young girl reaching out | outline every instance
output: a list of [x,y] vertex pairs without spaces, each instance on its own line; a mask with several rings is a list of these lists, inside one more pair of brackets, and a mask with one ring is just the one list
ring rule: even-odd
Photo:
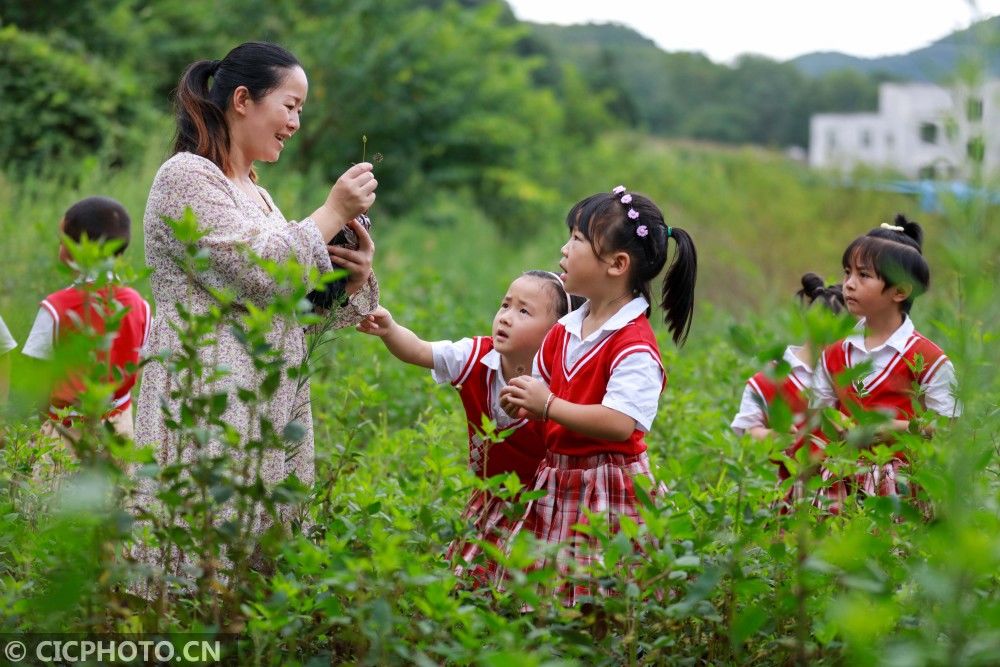
[[[534,357],[545,335],[556,321],[579,303],[568,295],[557,275],[550,271],[527,271],[511,283],[494,318],[491,335],[451,341],[427,342],[394,320],[388,310],[380,306],[357,326],[360,331],[380,337],[391,353],[402,361],[431,369],[434,379],[440,383],[449,382],[459,390],[468,423],[470,469],[482,479],[514,471],[525,484],[531,480],[545,451],[540,422],[509,417],[499,406],[499,394],[509,378],[531,372]],[[469,501],[463,513],[463,520],[474,522],[479,540],[493,540],[495,527],[507,504],[494,495],[478,490]],[[478,543],[455,543],[449,549],[449,559],[459,552],[463,559],[457,569],[459,573],[481,553]],[[501,443],[484,440],[481,430],[483,415],[494,422],[497,432],[512,431]]]
[[[812,408],[835,407],[849,417],[854,410],[883,411],[892,417],[877,440],[892,442],[894,432],[909,431],[930,435],[931,425],[921,425],[917,407],[945,418],[958,417],[959,407],[954,391],[955,375],[952,363],[938,346],[916,331],[909,315],[913,300],[928,289],[930,278],[929,266],[922,254],[922,228],[899,214],[893,225],[885,224],[854,240],[843,253],[845,303],[849,311],[861,319],[856,333],[826,348],[815,372]],[[869,495],[897,495],[896,472],[907,461],[903,452],[897,452],[892,462],[882,465],[866,464],[866,471],[834,485],[840,497],[855,489]],[[870,373],[852,383],[838,381],[841,374],[866,362],[871,364]]]
[[[575,205],[567,220],[571,236],[562,249],[563,282],[568,292],[588,298],[581,308],[562,318],[547,335],[536,359],[542,380],[527,376],[514,377],[501,393],[505,409],[518,416],[542,420],[547,451],[530,488],[548,493],[528,505],[525,515],[506,529],[505,547],[520,531],[530,531],[541,541],[560,544],[556,564],[561,574],[568,573],[573,562],[586,566],[602,557],[598,540],[574,529],[575,525],[590,522],[584,511],[607,514],[610,530],[617,534],[623,515],[642,525],[633,479],[641,476],[652,480],[644,437],[651,427],[666,377],[650,321],[650,282],[665,268],[671,239],[676,249],[659,300],[674,343],[683,344],[692,318],[697,261],[694,244],[686,231],[666,226],[660,209],[647,197],[629,192],[620,185],[610,193],[596,194]],[[569,605],[594,592],[589,586],[575,586],[562,592],[563,601]]]

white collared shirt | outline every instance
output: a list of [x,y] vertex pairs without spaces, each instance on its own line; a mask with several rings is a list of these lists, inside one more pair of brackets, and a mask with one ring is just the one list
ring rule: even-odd
[[[856,331],[844,340],[853,350],[851,357],[854,367],[870,361],[872,370],[863,380],[867,383],[879,375],[896,355],[905,351],[906,341],[914,334],[915,328],[909,316],[904,316],[904,321],[885,342],[871,350],[866,349],[864,332],[865,320],[860,320],[856,327]],[[950,359],[944,359],[939,368],[921,388],[926,409],[946,417],[958,417],[961,413],[961,407],[956,398],[955,388],[956,384],[954,367]],[[820,363],[813,373],[813,397],[810,403],[811,407],[818,408],[835,406],[838,402],[833,381],[826,369],[824,364]]]
[[[662,367],[649,354],[639,353],[625,356],[613,370],[602,402],[604,406],[623,413],[634,419],[639,430],[648,432],[656,415],[664,377]],[[623,306],[599,328],[586,337],[582,338],[583,321],[589,312],[589,301],[559,320],[569,334],[565,350],[567,367],[572,367],[582,357],[615,332],[645,313],[650,304],[644,297],[639,296]]]
[[[731,423],[731,429],[738,435],[742,435],[754,427],[768,427],[767,407],[762,398],[751,386],[748,381],[744,388],[738,413]],[[790,346],[785,349],[782,359],[791,367],[789,375],[806,389],[810,388],[812,384],[813,368],[797,356],[797,352],[802,351],[802,346]]]
[[1,316],[0,319],[0,357],[11,350],[17,347],[17,342],[12,336]]
[[[446,340],[431,342],[433,362],[432,377],[439,384],[451,383],[458,379],[474,350],[474,341],[469,337],[454,342]],[[501,391],[507,383],[502,371],[500,354],[493,348],[479,361],[493,372],[490,390],[490,416],[500,430],[512,424],[515,420],[507,415],[500,405],[499,399]],[[539,378],[536,369],[532,368],[532,375]]]

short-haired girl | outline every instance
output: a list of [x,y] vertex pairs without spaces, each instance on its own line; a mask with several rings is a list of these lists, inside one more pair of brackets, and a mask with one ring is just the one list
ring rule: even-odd
[[[541,541],[560,544],[555,564],[562,575],[568,573],[573,561],[585,567],[602,557],[599,540],[573,527],[590,521],[585,511],[606,515],[611,533],[618,533],[622,516],[642,525],[634,484],[637,477],[646,477],[653,483],[644,437],[651,427],[666,377],[650,321],[650,283],[666,266],[671,239],[677,249],[664,279],[660,303],[674,343],[683,344],[692,319],[697,262],[695,246],[686,231],[666,226],[661,210],[649,199],[618,186],[610,193],[596,194],[576,204],[567,219],[571,236],[562,249],[561,265],[566,291],[588,298],[584,306],[561,319],[547,335],[536,359],[542,380],[526,376],[512,379],[502,393],[506,410],[542,421],[547,451],[530,488],[548,493],[528,505],[525,515],[511,525],[504,546],[522,530],[531,532]],[[592,595],[594,586],[578,585],[562,590],[563,603],[574,605],[581,595]]]
[[[388,310],[380,306],[357,326],[360,331],[380,337],[391,353],[404,362],[431,369],[437,383],[448,382],[458,390],[466,413],[468,429],[470,470],[482,478],[513,472],[525,483],[531,480],[544,454],[541,423],[524,418],[513,419],[500,408],[499,396],[508,379],[531,371],[533,360],[544,337],[555,322],[577,305],[565,290],[558,276],[550,271],[527,271],[511,283],[495,315],[490,336],[478,336],[457,341],[427,342],[394,320]],[[475,525],[477,541],[455,542],[449,547],[448,558],[460,553],[462,560],[456,569],[460,574],[481,553],[480,540],[495,541],[494,529],[508,504],[493,494],[478,490],[467,503],[462,519]],[[510,434],[498,443],[484,437],[481,428],[484,415],[494,422],[497,433],[510,430]]]
[[[929,289],[930,269],[922,253],[923,232],[920,225],[898,214],[893,225],[885,224],[852,241],[843,254],[845,302],[849,311],[860,318],[857,332],[827,348],[814,375],[813,408],[835,407],[848,416],[858,409],[884,411],[893,417],[878,439],[891,442],[894,432],[913,431],[929,435],[934,427],[919,421],[915,403],[926,411],[947,418],[957,417],[960,408],[955,395],[955,375],[952,363],[939,347],[916,330],[909,314],[914,299]],[[849,492],[856,490],[868,495],[897,495],[896,473],[907,462],[904,452],[896,452],[894,459],[883,466],[865,462],[866,471],[835,483],[834,494],[842,500]],[[867,362],[872,366],[867,375],[851,383],[838,382],[840,374]]]

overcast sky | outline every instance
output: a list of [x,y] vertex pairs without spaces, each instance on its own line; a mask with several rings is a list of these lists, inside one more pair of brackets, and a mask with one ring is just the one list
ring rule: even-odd
[[579,0],[508,0],[518,18],[529,21],[560,24],[618,22],[629,26],[653,40],[664,50],[701,51],[717,62],[731,62],[735,56],[745,53],[762,54],[782,61],[812,51],[838,51],[857,56],[870,57],[903,53],[925,46],[955,30],[967,27],[976,18],[986,18],[1000,13],[1000,0],[983,0],[973,3],[962,0]]

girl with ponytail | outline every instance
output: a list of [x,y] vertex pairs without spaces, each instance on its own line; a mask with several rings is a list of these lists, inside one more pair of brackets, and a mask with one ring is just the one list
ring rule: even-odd
[[[785,377],[776,376],[777,363],[751,377],[746,383],[738,413],[730,425],[737,435],[749,434],[754,440],[764,440],[772,435],[768,412],[775,400],[781,400],[792,411],[794,427],[801,427],[804,422],[808,405],[808,393],[812,384],[812,354],[807,343],[800,345],[788,345],[782,358],[790,369]],[[814,273],[806,273],[801,280],[802,287],[795,295],[804,308],[816,306],[825,308],[836,315],[846,311],[841,285],[826,285],[821,277]],[[787,478],[787,472],[782,465],[778,474],[782,480]]]
[[[787,366],[787,374],[778,374],[779,363],[774,362],[767,368],[755,374],[746,382],[738,412],[731,424],[732,430],[738,435],[747,434],[755,440],[767,440],[774,433],[770,415],[776,402],[782,403],[792,415],[792,430],[789,435],[801,432],[806,423],[814,369],[812,363],[814,356],[808,342],[801,345],[788,345],[782,356],[783,365]],[[795,294],[803,308],[822,307],[835,314],[846,312],[846,308],[841,285],[826,285],[821,277],[814,273],[807,273],[801,277],[802,288]],[[786,508],[792,499],[802,498],[805,492],[802,483],[797,480],[785,496]],[[779,484],[785,484],[791,475],[783,463],[777,461]],[[786,452],[787,456],[794,456],[805,441],[800,436]]]
[[[348,271],[347,303],[334,314],[334,326],[353,326],[362,320],[378,304],[378,287],[371,269],[374,246],[364,226],[355,219],[373,205],[377,183],[369,163],[358,164],[345,171],[330,189],[321,205],[310,215],[298,221],[288,221],[266,190],[257,183],[255,161],[275,162],[299,128],[308,92],[308,78],[294,55],[275,43],[247,42],[231,50],[222,60],[199,60],[185,69],[176,92],[177,129],[173,156],[161,166],[152,185],[144,217],[146,264],[152,268],[151,286],[157,311],[148,340],[148,350],[181,349],[177,332],[182,323],[177,304],[195,313],[207,312],[215,302],[212,293],[222,288],[234,295],[237,307],[265,306],[276,298],[278,287],[266,271],[246,261],[245,247],[260,257],[279,262],[294,258],[305,270],[332,271],[335,263]],[[210,358],[230,371],[213,379],[210,390],[230,395],[223,419],[248,440],[257,418],[266,419],[279,434],[293,419],[305,425],[305,434],[289,451],[268,453],[261,471],[262,482],[273,486],[293,474],[308,485],[314,479],[314,448],[308,383],[285,375],[263,414],[251,415],[237,397],[237,389],[259,387],[261,380],[245,347],[227,327],[219,328]],[[153,358],[145,368],[137,412],[136,442],[157,445],[157,461],[164,466],[184,454],[174,451],[167,420],[179,420],[177,400],[171,396],[171,382],[166,365]],[[188,277],[177,261],[185,252],[166,220],[181,218],[188,207],[193,210],[205,235],[198,242],[211,263],[208,272]],[[305,357],[306,343],[302,327],[293,322],[275,322],[270,343],[281,347],[288,367],[297,367]],[[346,226],[359,238],[356,249],[327,245]],[[155,490],[147,487],[139,503],[148,505]],[[208,449],[221,452],[225,444],[211,441]]]
[[[926,436],[932,435],[935,421],[959,416],[960,407],[955,395],[955,371],[950,360],[939,347],[916,330],[909,314],[915,298],[928,290],[931,270],[922,253],[923,232],[919,224],[898,214],[892,224],[886,223],[855,239],[846,249],[842,258],[844,273],[843,290],[847,309],[860,319],[855,333],[825,349],[814,377],[812,408],[835,408],[848,418],[861,411],[879,411],[891,417],[876,436],[874,442],[895,443],[898,433],[908,431]],[[858,492],[867,495],[897,495],[897,474],[908,463],[905,453],[899,450],[888,464],[875,464],[865,454],[860,459],[857,473],[834,483],[830,488],[841,501],[849,493]],[[863,366],[869,369],[861,378],[854,369]]]
[[[564,317],[549,331],[535,360],[542,380],[526,375],[512,379],[502,393],[504,408],[516,416],[542,420],[547,452],[528,489],[548,491],[545,496],[528,504],[526,515],[508,525],[505,546],[521,531],[530,531],[541,541],[558,544],[557,568],[566,575],[574,562],[584,567],[602,558],[599,539],[573,527],[589,523],[588,513],[606,514],[609,527],[616,533],[624,516],[642,525],[634,478],[647,477],[654,495],[658,492],[649,464],[644,436],[651,428],[666,379],[656,339],[649,321],[653,301],[651,282],[667,267],[658,301],[674,343],[683,344],[691,325],[697,262],[693,240],[684,230],[666,225],[661,210],[648,198],[619,186],[611,192],[593,195],[573,206],[566,221],[571,235],[562,249],[562,277],[567,292],[588,298],[584,305]],[[599,591],[596,585],[565,586],[560,593],[565,604],[572,604]],[[671,245],[674,255],[668,266]]]

